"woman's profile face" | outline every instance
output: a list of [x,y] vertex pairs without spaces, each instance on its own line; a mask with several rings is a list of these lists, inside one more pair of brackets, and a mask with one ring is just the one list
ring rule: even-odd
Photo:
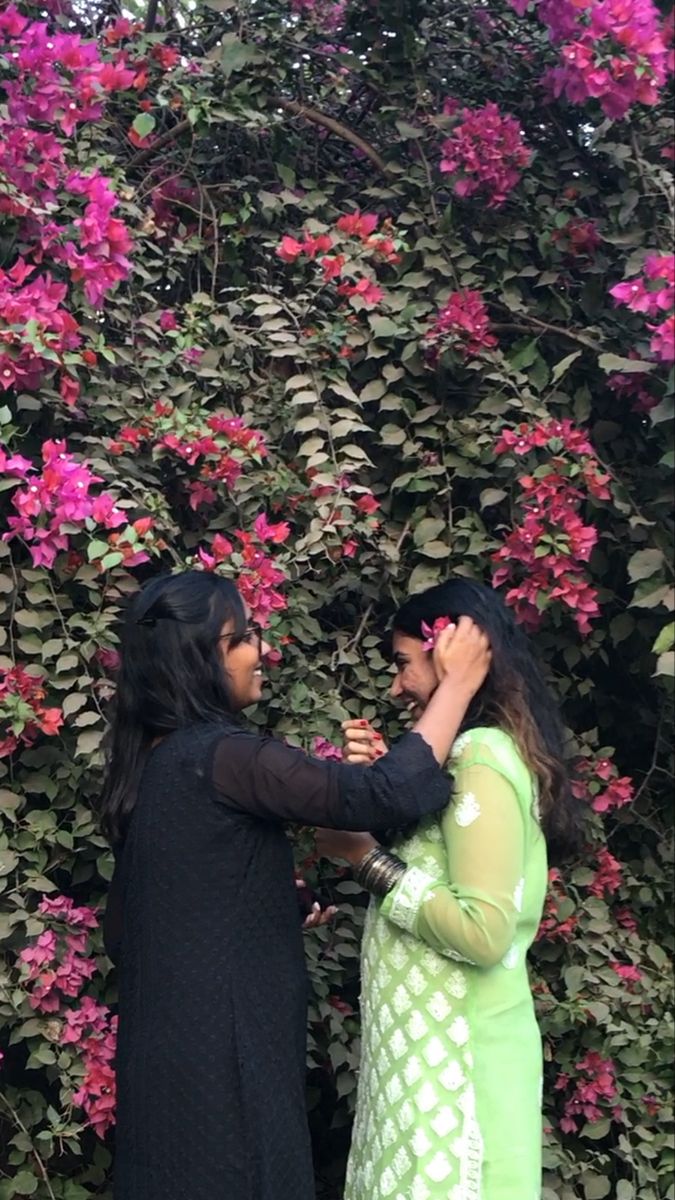
[[422,714],[438,684],[438,679],[433,664],[432,654],[424,649],[422,640],[394,631],[393,636],[393,661],[397,672],[390,690],[392,698],[400,699],[416,721]]
[[227,677],[233,708],[237,711],[256,703],[261,699],[264,680],[263,659],[271,647],[264,639],[262,629],[252,620],[247,612],[247,629],[242,638],[235,641],[233,634],[233,621],[228,621],[223,625],[219,639],[219,650]]

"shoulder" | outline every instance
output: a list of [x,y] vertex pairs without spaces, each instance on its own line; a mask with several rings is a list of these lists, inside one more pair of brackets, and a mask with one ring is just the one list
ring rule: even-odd
[[532,785],[531,774],[513,737],[507,731],[495,726],[479,726],[463,732],[453,745],[451,752],[451,768],[457,770],[474,765],[481,765],[495,770],[509,781],[518,793],[530,794]]

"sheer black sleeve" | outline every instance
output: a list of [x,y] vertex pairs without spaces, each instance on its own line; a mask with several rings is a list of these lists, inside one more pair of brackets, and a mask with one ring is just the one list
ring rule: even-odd
[[212,778],[218,796],[228,806],[261,818],[352,830],[376,830],[404,825],[448,805],[451,792],[451,778],[438,765],[429,746],[419,734],[411,733],[406,735],[372,766],[364,767],[315,759],[275,739],[243,734],[226,734],[216,744],[213,762]]

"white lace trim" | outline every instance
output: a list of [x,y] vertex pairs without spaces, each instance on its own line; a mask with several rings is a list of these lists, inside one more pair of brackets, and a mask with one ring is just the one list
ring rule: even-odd
[[416,867],[409,867],[404,875],[392,893],[393,897],[390,913],[391,921],[410,933],[413,933],[418,913],[425,893],[436,882],[433,877]]

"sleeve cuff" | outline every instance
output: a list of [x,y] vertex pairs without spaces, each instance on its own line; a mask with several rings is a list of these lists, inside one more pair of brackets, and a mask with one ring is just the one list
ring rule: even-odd
[[382,902],[381,911],[385,917],[409,933],[414,933],[418,915],[426,894],[437,882],[433,877],[416,867],[409,867],[403,877]]

